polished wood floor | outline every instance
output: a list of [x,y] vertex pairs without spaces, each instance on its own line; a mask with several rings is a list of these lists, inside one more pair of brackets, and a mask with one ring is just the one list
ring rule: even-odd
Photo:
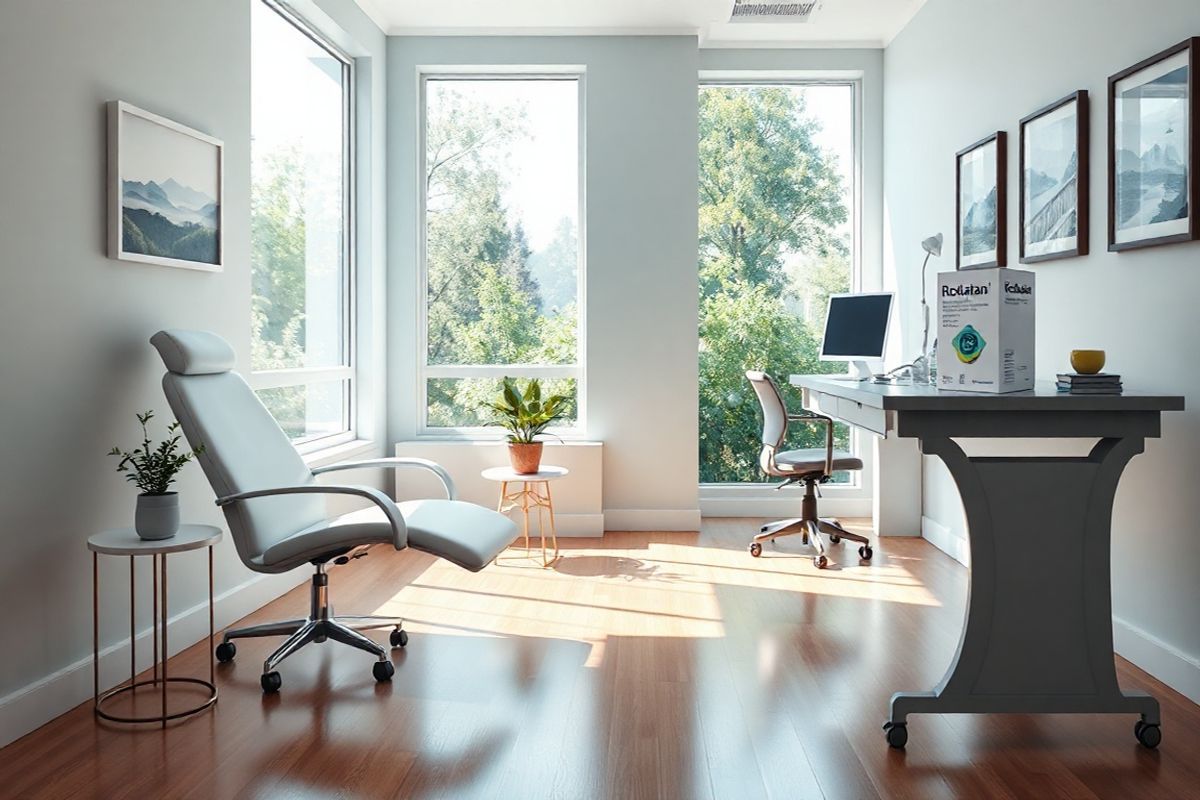
[[[510,551],[493,567],[474,575],[416,552],[374,551],[371,557],[331,572],[332,595],[340,613],[401,613],[409,619],[410,646],[394,653],[395,681],[375,685],[369,656],[334,645],[312,646],[284,663],[282,693],[264,697],[257,686],[261,660],[274,645],[271,641],[240,641],[237,661],[217,670],[221,697],[213,712],[170,727],[130,731],[97,725],[87,703],[0,751],[0,796],[18,798],[715,798],[1038,798],[1200,798],[1200,708],[1118,658],[1123,685],[1151,690],[1162,700],[1164,743],[1156,752],[1135,745],[1132,718],[1109,716],[912,717],[907,751],[889,750],[879,729],[892,691],[929,688],[942,676],[958,641],[966,592],[966,570],[921,540],[883,540],[871,565],[860,565],[850,547],[834,547],[835,568],[818,573],[794,538],[752,560],[745,549],[754,521],[707,521],[702,533],[613,533],[600,540],[565,540],[562,560],[546,571]],[[247,618],[254,621],[303,615],[308,591],[303,586]],[[171,673],[206,672],[206,643],[173,658]]]

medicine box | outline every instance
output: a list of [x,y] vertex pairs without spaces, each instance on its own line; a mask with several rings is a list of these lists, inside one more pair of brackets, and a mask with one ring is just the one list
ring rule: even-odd
[[940,389],[992,393],[1007,393],[1033,389],[1035,362],[1035,276],[1033,272],[1003,268],[991,268],[940,273],[938,277],[937,304],[938,333],[937,384]]

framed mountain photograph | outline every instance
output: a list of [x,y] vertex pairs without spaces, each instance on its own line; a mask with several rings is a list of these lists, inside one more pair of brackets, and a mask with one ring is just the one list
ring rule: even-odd
[[956,154],[956,212],[957,242],[956,269],[1001,267],[1006,265],[1006,195],[1004,179],[1006,172],[1006,132],[998,131]]
[[1031,263],[1088,254],[1089,184],[1088,92],[1081,89],[1021,119],[1019,132],[1020,232],[1019,246],[1021,263]]
[[223,143],[213,137],[120,101],[108,103],[109,219],[109,254],[112,258],[158,265],[215,271],[223,267]]
[[1113,251],[1200,239],[1196,216],[1200,190],[1192,172],[1200,156],[1196,131],[1200,123],[1195,96],[1195,58],[1200,38],[1193,37],[1108,78],[1108,250]]

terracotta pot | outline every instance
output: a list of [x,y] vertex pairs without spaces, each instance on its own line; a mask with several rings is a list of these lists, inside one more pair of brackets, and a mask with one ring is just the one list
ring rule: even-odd
[[543,446],[543,442],[534,442],[532,443],[508,443],[508,449],[511,466],[517,474],[535,474],[539,469]]

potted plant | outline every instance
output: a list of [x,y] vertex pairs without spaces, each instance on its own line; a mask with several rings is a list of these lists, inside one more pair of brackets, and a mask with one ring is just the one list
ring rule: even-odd
[[535,440],[553,422],[565,415],[568,398],[563,395],[552,395],[543,399],[540,381],[535,378],[529,380],[523,392],[519,390],[515,379],[504,377],[501,396],[494,402],[486,405],[497,414],[494,422],[507,430],[508,451],[513,469],[517,474],[532,474],[538,472],[544,442]]
[[116,469],[126,475],[126,480],[135,484],[139,490],[135,515],[135,531],[144,540],[161,540],[175,535],[179,528],[180,518],[177,492],[168,491],[182,467],[205,450],[202,444],[189,451],[179,452],[181,436],[177,432],[180,424],[173,421],[167,428],[168,438],[153,448],[146,426],[155,417],[152,410],[136,416],[144,432],[141,446],[131,451],[123,451],[117,446],[108,455],[121,457]]

